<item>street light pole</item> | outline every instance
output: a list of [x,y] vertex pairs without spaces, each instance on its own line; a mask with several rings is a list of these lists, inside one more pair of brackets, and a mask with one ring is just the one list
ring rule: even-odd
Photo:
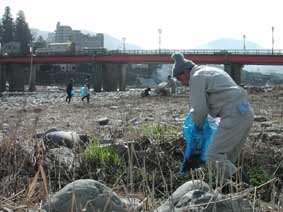
[[244,33],[243,38],[243,49],[246,50],[246,35]]
[[272,26],[272,54],[273,56],[274,46],[274,26]]
[[122,37],[123,51],[127,50],[126,49],[126,42],[125,44],[126,40],[126,37]]
[[162,29],[158,29],[159,37],[159,53],[161,50],[161,37]]
[[33,48],[31,44],[30,49],[30,58],[31,56],[30,61],[30,68],[29,83],[29,91],[35,91],[35,85],[34,80],[36,79],[34,79],[33,64]]

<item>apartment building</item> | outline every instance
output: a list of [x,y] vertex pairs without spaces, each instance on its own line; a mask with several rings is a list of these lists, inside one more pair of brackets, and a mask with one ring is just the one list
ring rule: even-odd
[[56,26],[55,35],[55,42],[57,43],[74,42],[76,50],[82,50],[86,48],[103,48],[104,46],[104,37],[103,33],[98,33],[95,35],[84,34],[79,30],[72,30],[71,26],[67,26],[61,25],[59,21]]
[[69,42],[72,36],[73,31],[71,27],[70,26],[66,26],[60,25],[60,22],[58,22],[56,26],[55,37],[55,41],[56,43],[60,43]]

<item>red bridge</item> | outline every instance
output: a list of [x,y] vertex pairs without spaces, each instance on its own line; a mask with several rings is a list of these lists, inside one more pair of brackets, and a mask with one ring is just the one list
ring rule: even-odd
[[[183,53],[187,59],[193,60],[195,62],[201,64],[225,64],[229,63],[233,64],[250,65],[283,65],[283,50],[265,50],[259,49],[261,50],[160,50],[162,51],[154,50],[128,50],[124,51],[118,50],[112,50],[101,53],[95,54],[84,52],[77,52],[76,54],[68,55],[57,54],[45,56],[46,55],[33,55],[33,63],[38,64],[42,64],[51,63],[49,64],[70,63],[135,63],[139,64],[144,63],[171,63],[173,62],[171,58],[172,53],[179,51]],[[0,64],[27,64],[31,63],[31,56],[8,56],[10,55],[0,57]]]
[[148,63],[170,63],[174,62],[171,58],[172,53],[179,51],[183,53],[187,59],[191,60],[198,64],[224,64],[224,69],[233,77],[236,82],[241,83],[241,70],[244,65],[283,65],[283,50],[198,50],[163,50],[106,50],[101,52],[93,51],[85,51],[77,52],[74,54],[64,55],[60,54],[48,55],[13,56],[5,55],[0,57],[0,91],[6,89],[4,85],[7,79],[7,75],[10,75],[10,85],[12,85],[12,90],[23,90],[24,86],[23,78],[24,78],[23,66],[30,67],[30,84],[35,85],[35,71],[33,71],[34,64],[55,64],[88,63],[92,63],[95,82],[95,90],[98,91],[102,88],[109,91],[116,90],[118,86],[120,90],[125,90],[125,84],[127,65],[133,63],[137,64]]

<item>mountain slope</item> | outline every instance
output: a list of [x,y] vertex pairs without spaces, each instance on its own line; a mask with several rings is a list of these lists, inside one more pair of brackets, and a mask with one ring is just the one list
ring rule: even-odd
[[43,31],[36,29],[32,28],[30,29],[32,34],[35,38],[35,39],[39,37],[40,36],[44,37],[42,38],[46,40],[48,36],[49,33],[51,33],[47,31]]
[[[123,44],[121,39],[118,39],[108,34],[105,34],[104,32],[104,47],[108,49],[121,49],[123,48]],[[132,44],[126,42],[125,44],[125,48],[128,49],[140,49],[142,48],[136,45]],[[95,35],[96,33],[91,31],[85,30],[81,30],[82,33],[86,34]]]
[[[107,34],[104,34],[104,44],[105,48],[110,49],[122,49],[123,47],[123,45],[122,40],[120,40],[111,36]],[[125,48],[128,49],[140,49],[142,48],[138,46],[133,44],[130,44],[126,42],[125,44]]]
[[[208,43],[197,47],[197,48],[202,49],[243,49],[244,45],[243,40],[232,39],[224,38],[222,39],[218,39],[214,41]],[[262,49],[262,47],[254,42],[246,41],[245,43],[246,49]]]

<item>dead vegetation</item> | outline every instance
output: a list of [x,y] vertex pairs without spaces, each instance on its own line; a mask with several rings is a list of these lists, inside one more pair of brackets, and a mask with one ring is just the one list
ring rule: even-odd
[[[9,128],[0,142],[0,208],[9,208],[15,211],[22,211],[28,208],[39,208],[42,200],[46,199],[48,195],[59,190],[65,185],[77,179],[89,178],[97,180],[113,188],[120,196],[134,196],[143,201],[143,210],[151,211],[172,194],[178,186],[191,179],[201,179],[208,183],[215,189],[220,189],[224,184],[224,180],[215,178],[216,175],[206,168],[201,172],[179,176],[178,172],[182,161],[184,144],[180,134],[183,119],[187,112],[187,96],[142,98],[138,95],[132,94],[128,96],[120,93],[112,94],[105,95],[101,94],[96,95],[89,106],[79,101],[69,105],[59,98],[57,104],[52,105],[30,106],[28,104],[8,111],[1,110],[2,124],[9,123]],[[231,185],[231,189],[236,195],[247,196],[256,211],[282,211],[283,203],[282,189],[283,175],[283,138],[279,136],[283,131],[282,125],[283,101],[280,90],[272,92],[262,92],[250,95],[251,101],[257,116],[261,116],[267,120],[260,122],[255,122],[238,165],[245,168],[248,172],[255,189],[251,190],[245,190],[240,183]],[[51,127],[63,130],[72,130],[82,134],[86,134],[92,144],[94,140],[100,144],[109,144],[120,147],[114,148],[119,158],[113,159],[113,152],[103,151],[95,146],[90,150],[86,148],[73,148],[72,151],[78,164],[73,164],[71,168],[65,167],[62,162],[56,163],[47,159],[47,150],[43,143],[33,137],[36,133],[48,131]],[[109,117],[110,125],[100,126],[96,120],[102,117]],[[91,150],[95,153],[97,157],[91,156]]]

